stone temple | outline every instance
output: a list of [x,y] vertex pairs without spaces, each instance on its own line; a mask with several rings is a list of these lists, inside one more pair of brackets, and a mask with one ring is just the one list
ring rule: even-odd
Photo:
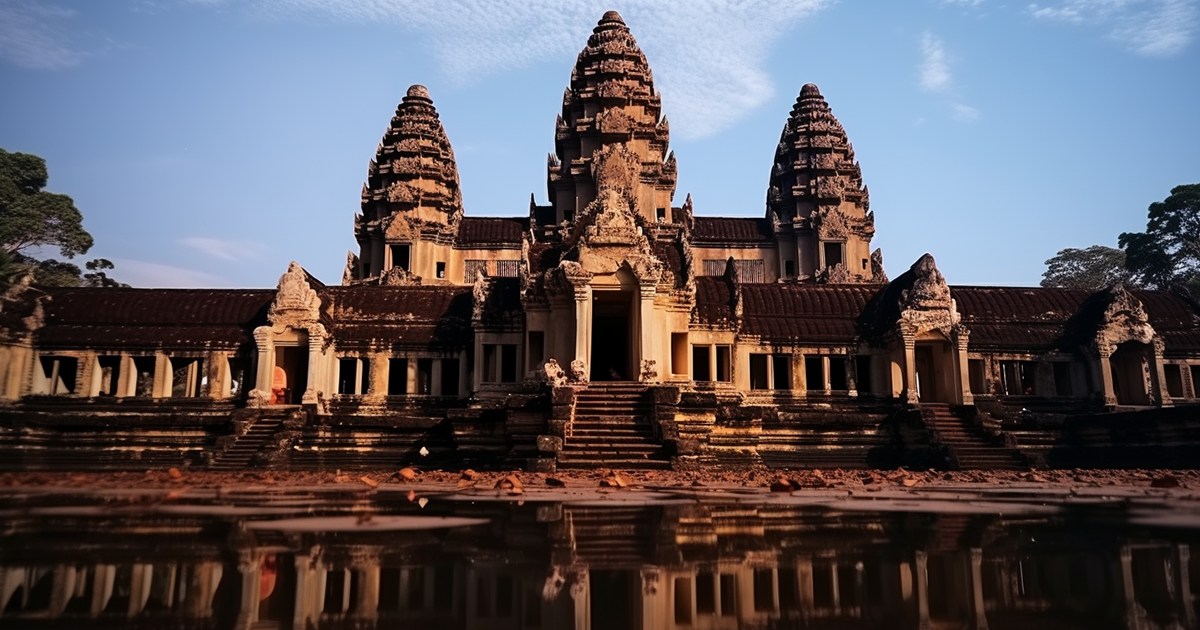
[[371,160],[353,228],[359,252],[350,252],[340,286],[326,285],[292,262],[274,290],[188,290],[13,287],[0,302],[0,467],[207,465],[218,469],[262,465],[303,468],[387,467],[413,463],[547,469],[594,466],[691,468],[713,464],[807,467],[919,466],[997,468],[1036,466],[1189,465],[1200,435],[1192,406],[1200,402],[1200,322],[1197,304],[1168,292],[950,286],[928,253],[889,281],[880,250],[871,251],[875,213],[848,135],[817,86],[804,85],[786,119],[765,186],[765,209],[757,218],[704,216],[689,197],[676,204],[677,160],[669,145],[669,126],[646,58],[619,14],[603,15],[571,70],[547,163],[545,204],[534,198],[512,218],[471,217],[463,205],[452,143],[424,86],[409,87]]

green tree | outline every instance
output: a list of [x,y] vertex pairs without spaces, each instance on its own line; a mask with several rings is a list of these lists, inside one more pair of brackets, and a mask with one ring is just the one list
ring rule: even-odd
[[1098,245],[1094,245],[1084,249],[1070,248],[1062,249],[1053,257],[1045,262],[1047,268],[1042,277],[1040,286],[1097,290],[1110,286],[1118,282],[1130,282],[1132,274],[1126,269],[1126,253],[1119,249]]
[[1188,289],[1192,296],[1200,296],[1200,184],[1177,185],[1165,200],[1149,205],[1147,229],[1143,232],[1120,234],[1119,243],[1126,255],[1126,265],[1136,280],[1151,288],[1162,289],[1177,286]]
[[7,287],[28,273],[40,284],[51,286],[122,286],[107,276],[106,270],[113,269],[112,263],[104,259],[93,260],[85,265],[92,273],[81,276],[81,270],[74,264],[53,259],[39,260],[34,256],[48,249],[57,249],[61,255],[69,259],[87,252],[93,246],[93,238],[82,225],[82,215],[69,196],[43,190],[48,180],[48,171],[44,159],[35,155],[9,152],[0,148],[0,288]]

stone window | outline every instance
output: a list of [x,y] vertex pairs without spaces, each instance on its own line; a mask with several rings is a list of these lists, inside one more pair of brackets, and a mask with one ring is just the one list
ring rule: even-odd
[[478,273],[482,272],[485,276],[488,275],[488,260],[469,259],[464,262],[464,284],[474,284]]
[[149,397],[154,395],[153,387],[154,383],[155,361],[155,357],[133,357],[133,361],[136,374],[134,396]]
[[737,611],[738,582],[736,574],[721,573],[719,580],[719,590],[721,611],[721,615],[727,617],[732,617],[736,615]]
[[34,392],[38,394],[67,395],[74,393],[75,389],[78,363],[76,358],[72,357],[50,356],[42,356],[40,360],[40,370],[35,381]]
[[824,376],[823,371],[823,361],[821,356],[809,356],[804,359],[806,386],[806,390],[810,392],[821,392],[825,390]]
[[338,388],[338,393],[348,395],[365,395],[369,392],[370,380],[370,362],[368,358],[344,357],[339,359]]
[[228,360],[228,372],[230,376],[230,386],[229,395],[233,397],[239,397],[242,393],[251,389],[252,384],[246,382],[247,375],[251,373],[248,367],[248,362],[245,358],[237,357],[230,357]]
[[441,359],[441,394],[444,396],[458,396],[459,390],[459,359],[455,358]]
[[792,390],[791,365],[791,357],[788,355],[780,355],[776,354],[771,356],[772,364],[772,369],[773,389],[778,390]]
[[446,262],[436,262],[436,270],[435,275],[437,279],[446,279]]
[[671,333],[671,374],[686,376],[688,372],[687,367],[687,354],[688,350],[687,337],[687,333]]
[[833,356],[829,358],[829,389],[835,391],[848,391],[848,382],[846,370],[846,358],[839,356]]
[[843,244],[839,242],[826,242],[823,244],[824,252],[824,260],[825,266],[832,266],[844,263],[843,254]]
[[985,374],[985,361],[982,359],[968,359],[968,364],[970,392],[975,395],[983,395],[987,393]]
[[1189,374],[1191,378],[1192,396],[1194,398],[1200,397],[1200,392],[1197,391],[1197,384],[1200,383],[1200,365],[1189,365]]
[[706,276],[720,276],[724,274],[727,261],[719,259],[705,259],[703,262],[703,266],[701,275]]
[[786,260],[784,263],[784,274],[786,278],[792,278],[796,276],[796,266],[794,260]]
[[712,381],[710,361],[709,363],[709,345],[695,345],[693,348],[693,356],[692,360],[693,376],[693,381]]
[[517,344],[483,344],[483,382],[491,382],[510,383],[517,382]]
[[1009,360],[1010,361],[1000,361],[1001,383],[1005,395],[1036,395],[1035,386],[1036,366],[1034,362]]
[[1073,395],[1072,379],[1071,374],[1071,363],[1062,361],[1052,363],[1056,395],[1062,397],[1069,397]]
[[690,625],[692,621],[693,595],[692,581],[689,577],[681,576],[673,579],[674,620],[676,625]]
[[390,396],[399,396],[408,394],[408,358],[390,358],[388,361],[388,389],[387,394]]
[[207,379],[203,372],[203,360],[198,358],[172,357],[170,361],[171,371],[171,397],[195,397],[204,395],[207,383]]
[[[765,265],[762,259],[741,260],[735,259],[735,263],[741,282],[746,283],[765,283]],[[724,276],[728,260],[716,259],[704,259],[701,276]]]
[[697,612],[701,614],[716,614],[716,576],[710,572],[699,572],[696,577],[695,598]]
[[765,390],[770,389],[770,384],[768,376],[768,362],[771,355],[763,354],[751,354],[749,358],[750,378],[750,388],[753,390]]
[[392,267],[404,269],[407,272],[410,268],[410,258],[411,246],[408,244],[396,244],[391,246],[392,262]]
[[1166,382],[1167,396],[1175,398],[1180,398],[1184,396],[1183,384],[1180,364],[1168,363],[1163,365]]
[[416,393],[422,395],[428,395],[432,393],[432,384],[433,360],[429,358],[421,358],[417,360],[417,372]]
[[518,277],[520,261],[516,260],[496,260],[496,275],[499,277]]
[[728,382],[732,381],[731,366],[731,347],[728,345],[717,345],[715,349],[716,361],[716,380],[722,382]]
[[775,570],[769,569],[755,569],[753,575],[753,598],[755,611],[761,613],[769,613],[774,611],[775,607]]
[[541,368],[545,359],[545,352],[544,331],[528,331],[528,360],[530,365],[534,368]]
[[658,223],[663,223],[668,221],[667,216],[667,212],[666,208],[656,208],[656,219]]
[[121,357],[117,356],[101,356],[97,358],[98,379],[96,395],[101,396],[116,396],[118,393],[118,385],[120,378]]
[[872,358],[868,355],[865,356],[861,355],[854,358],[854,362],[856,382],[856,390],[861,393],[873,391],[872,372]]

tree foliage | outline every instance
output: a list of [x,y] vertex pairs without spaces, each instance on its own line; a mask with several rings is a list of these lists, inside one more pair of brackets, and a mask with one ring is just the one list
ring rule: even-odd
[[1200,184],[1177,185],[1165,200],[1149,205],[1147,227],[1144,232],[1120,234],[1119,243],[1126,254],[1126,265],[1136,279],[1148,287],[1162,289],[1177,286],[1188,288],[1194,296],[1200,284]]
[[1126,269],[1126,255],[1122,250],[1094,244],[1086,249],[1068,248],[1060,250],[1057,255],[1046,261],[1047,268],[1042,277],[1041,286],[1082,289],[1099,290],[1119,282],[1129,282],[1132,274]]
[[48,286],[126,286],[106,276],[113,266],[107,259],[97,259],[86,263],[89,274],[83,274],[77,265],[53,259],[40,260],[34,257],[47,248],[58,250],[61,255],[69,259],[87,252],[93,246],[93,238],[83,227],[81,214],[69,196],[43,190],[48,180],[48,171],[44,159],[35,155],[8,152],[0,148],[0,288],[9,286],[27,274],[32,274],[36,283]]

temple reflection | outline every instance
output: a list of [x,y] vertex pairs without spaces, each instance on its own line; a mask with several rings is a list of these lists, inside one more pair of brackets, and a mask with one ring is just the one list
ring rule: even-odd
[[[0,628],[97,627],[288,629],[409,628],[534,630],[825,628],[1000,629],[1004,628],[1171,629],[1196,627],[1191,551],[1196,535],[1187,531],[1152,531],[1090,516],[1022,517],[826,511],[800,507],[715,503],[604,508],[556,504],[462,504],[433,502],[426,511],[488,519],[485,525],[417,531],[284,532],[246,525],[256,519],[215,516],[79,518],[60,523],[33,517],[12,519],[0,540]],[[379,506],[377,510],[404,513],[405,506]]]

